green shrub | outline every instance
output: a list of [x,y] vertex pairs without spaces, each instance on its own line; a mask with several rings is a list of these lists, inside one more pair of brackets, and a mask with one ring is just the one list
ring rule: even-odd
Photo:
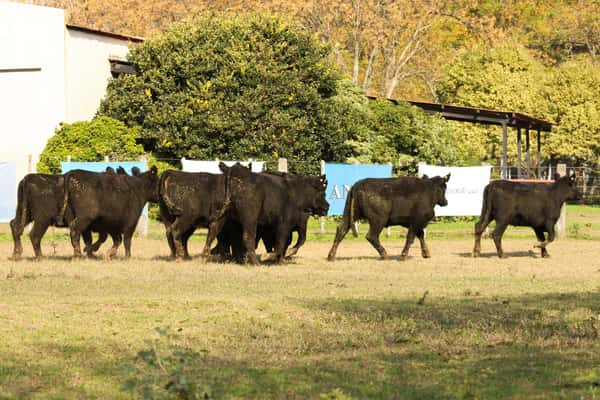
[[40,157],[36,170],[41,173],[61,173],[60,161],[66,161],[69,155],[73,161],[102,161],[106,155],[110,160],[127,161],[139,160],[140,156],[144,155],[144,150],[142,146],[135,143],[135,139],[139,136],[139,128],[129,128],[121,121],[109,117],[101,116],[89,121],[82,121],[69,124],[61,124],[54,136],[50,138]]

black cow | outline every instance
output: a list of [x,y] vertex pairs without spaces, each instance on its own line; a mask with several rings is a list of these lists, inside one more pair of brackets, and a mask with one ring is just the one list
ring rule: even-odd
[[357,219],[368,219],[369,229],[366,238],[379,253],[382,259],[387,259],[387,254],[379,239],[380,233],[384,227],[398,225],[408,228],[405,246],[401,254],[401,260],[406,258],[416,235],[420,241],[422,255],[425,259],[430,257],[430,253],[426,245],[424,235],[424,229],[434,216],[434,205],[447,206],[447,201],[445,197],[446,184],[450,177],[450,173],[445,177],[437,177],[429,178],[425,175],[421,178],[408,177],[390,178],[369,178],[358,181],[352,187],[348,194],[346,201],[342,220],[337,229],[333,245],[328,255],[328,260],[333,262],[339,244]]
[[[482,233],[491,221],[496,220],[496,225],[492,235],[497,251],[498,256],[502,258],[506,257],[503,251],[501,242],[502,236],[508,225],[532,227],[540,244],[536,246],[541,248],[541,257],[550,257],[545,247],[555,239],[555,225],[560,215],[561,207],[566,200],[575,200],[580,198],[581,194],[577,189],[575,183],[575,176],[563,177],[556,175],[555,182],[551,184],[516,182],[504,180],[493,181],[486,186],[484,192],[482,210],[480,219],[475,226],[475,241],[472,255],[476,257],[480,256]],[[546,231],[548,235],[546,239],[545,235]]]
[[[160,217],[166,229],[166,234],[172,257],[177,258],[189,258],[187,243],[189,238],[197,227],[208,227],[222,208],[225,200],[226,174],[194,173],[170,170],[162,174],[159,185],[159,201]],[[222,168],[225,172],[228,168],[224,163]],[[211,234],[216,229],[210,229]],[[204,256],[206,251],[202,251]]]
[[[252,264],[258,264],[258,259],[255,253],[257,234],[260,230],[266,228],[272,235],[273,241],[273,252],[266,257],[265,261],[280,262],[285,254],[285,249],[288,244],[291,233],[301,222],[299,221],[307,214],[325,215],[329,206],[325,198],[325,186],[322,178],[294,176],[290,176],[281,174],[255,173],[239,165],[235,165],[226,172],[227,178],[227,183],[225,208],[229,217],[241,225],[243,247],[248,260]],[[211,244],[207,237],[207,245]]]
[[[39,174],[33,173],[25,176],[19,183],[17,197],[17,208],[15,218],[9,222],[14,244],[13,259],[19,259],[23,251],[21,239],[24,229],[29,223],[34,222],[29,234],[36,258],[42,258],[41,240],[49,226],[64,227],[72,220],[72,215],[68,209],[65,218],[67,223],[58,223],[64,196],[64,179],[63,175]],[[96,243],[92,244],[91,230],[86,230],[82,234],[84,240],[86,253],[90,256],[100,248],[101,244],[106,241],[107,233],[102,230]],[[114,170],[108,166],[106,173],[114,174]],[[125,172],[120,166],[117,172],[121,174]]]
[[64,175],[65,185],[63,204],[61,213],[62,217],[69,208],[73,214],[73,219],[69,224],[71,240],[76,258],[81,256],[80,235],[87,229],[94,227],[110,233],[116,241],[113,245],[109,257],[115,254],[123,234],[126,258],[131,256],[131,240],[143,208],[147,201],[158,203],[158,179],[156,167],[152,167],[148,172],[140,173],[132,170],[134,176],[97,173],[80,170],[74,170]]
[[[285,243],[283,253],[287,257],[291,257],[296,254],[306,241],[307,226],[308,220],[311,215],[320,216],[326,215],[328,208],[322,204],[321,207],[311,208],[307,211],[303,210],[301,206],[295,210],[290,210],[291,218],[291,230]],[[226,259],[232,259],[238,262],[243,262],[246,254],[242,238],[242,227],[240,223],[229,218],[219,234],[217,246],[212,250],[212,254],[217,254]],[[268,171],[260,174],[269,175],[284,180],[287,185],[296,186],[297,192],[303,193],[303,189],[311,187],[323,192],[322,196],[324,197],[327,184],[325,176],[315,177]],[[271,225],[264,225],[258,224],[257,229],[255,249],[262,240],[267,253],[274,253],[277,238],[276,227]],[[298,238],[296,243],[288,252],[288,247],[291,245],[293,232],[298,232]],[[315,196],[319,197],[322,195],[318,194]]]

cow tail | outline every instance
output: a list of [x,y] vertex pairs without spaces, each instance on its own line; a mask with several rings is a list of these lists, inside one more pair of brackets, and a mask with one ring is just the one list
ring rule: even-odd
[[29,207],[28,201],[28,197],[24,192],[26,188],[25,179],[22,179],[18,186],[17,199],[17,207],[16,214],[15,218],[17,222],[17,226],[21,227],[22,225],[23,229],[27,221],[28,205]]
[[356,201],[354,193],[355,192],[354,187],[348,192],[348,197],[347,197],[344,209],[343,218],[343,225],[344,225],[351,229],[354,237],[359,236],[354,223],[356,217],[355,213],[356,205]]
[[63,190],[63,203],[60,211],[57,218],[57,225],[59,226],[63,226],[66,224],[65,219],[66,210],[68,205],[69,197],[69,192],[68,188],[70,173],[69,175],[68,173],[64,175]]
[[229,168],[224,174],[225,193],[225,197],[221,208],[214,217],[213,220],[216,221],[224,218],[227,213],[232,206],[231,193],[231,168]]
[[480,218],[480,222],[482,221],[486,221],[486,223],[489,223],[492,210],[491,197],[489,193],[489,185],[485,187],[483,197],[482,205],[482,209]]
[[169,174],[170,173],[166,172],[161,175],[159,182],[159,201],[162,201],[166,206],[170,213],[175,215],[177,214],[181,214],[183,210],[180,209],[170,198],[167,193],[167,187]]

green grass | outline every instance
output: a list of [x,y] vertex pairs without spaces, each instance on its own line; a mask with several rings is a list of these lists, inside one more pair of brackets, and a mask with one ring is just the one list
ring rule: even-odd
[[[321,398],[386,399],[486,399],[597,398],[600,381],[600,250],[594,241],[569,239],[556,241],[549,249],[552,259],[541,259],[533,247],[534,237],[505,240],[506,260],[497,260],[490,239],[483,242],[482,258],[471,259],[472,238],[430,240],[431,259],[420,258],[417,244],[408,260],[400,263],[397,258],[403,243],[397,237],[383,240],[393,260],[380,261],[365,239],[341,242],[336,263],[324,261],[330,243],[310,241],[293,261],[280,266],[252,267],[202,262],[197,258],[189,262],[174,263],[163,258],[169,252],[164,240],[135,238],[132,260],[70,260],[71,251],[66,240],[56,239],[56,256],[35,263],[29,259],[19,262],[0,260],[0,398],[20,399],[139,398],[167,398],[176,387],[180,394],[206,394],[215,399],[317,399]],[[0,254],[8,256],[12,243],[0,242]],[[198,254],[202,245],[197,239],[191,245],[192,254]],[[25,257],[33,256],[27,242]],[[47,252],[50,240],[43,241]]]

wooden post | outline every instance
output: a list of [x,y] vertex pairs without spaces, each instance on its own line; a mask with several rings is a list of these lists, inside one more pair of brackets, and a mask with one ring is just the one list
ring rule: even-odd
[[541,132],[538,128],[537,133],[537,162],[538,174],[538,178],[541,178],[542,174],[541,159]]
[[521,128],[517,126],[517,178],[520,179],[522,178],[522,147],[522,141]]
[[[558,238],[564,238],[566,235],[566,206],[564,202],[561,208],[560,215],[555,227]],[[566,164],[557,164],[557,172],[561,177],[567,174],[566,168]]]
[[[148,235],[149,216],[148,215],[148,204],[144,207],[146,212],[141,215],[139,221],[138,219],[137,231],[138,235],[142,236],[143,237],[147,237]],[[147,163],[147,159],[146,155],[142,155],[140,158],[141,163],[142,162]],[[147,165],[146,163],[146,167],[148,167]]]
[[287,173],[288,171],[288,163],[286,158],[279,158],[278,161],[278,171]]
[[507,154],[507,126],[508,122],[506,121],[502,123],[502,148],[501,171],[501,178],[506,179],[508,178]]
[[[320,231],[323,235],[324,234],[326,233],[326,229],[325,227],[326,221],[324,216],[320,217]],[[320,162],[320,167],[321,175],[325,175],[325,162],[326,161],[322,160]]]
[[71,162],[71,155],[67,155],[66,160],[67,162]]
[[530,142],[529,127],[527,127],[525,132],[526,142],[526,177],[529,178],[531,177],[531,169],[530,148]]
[[109,162],[109,156],[105,155],[104,158],[104,162]]

